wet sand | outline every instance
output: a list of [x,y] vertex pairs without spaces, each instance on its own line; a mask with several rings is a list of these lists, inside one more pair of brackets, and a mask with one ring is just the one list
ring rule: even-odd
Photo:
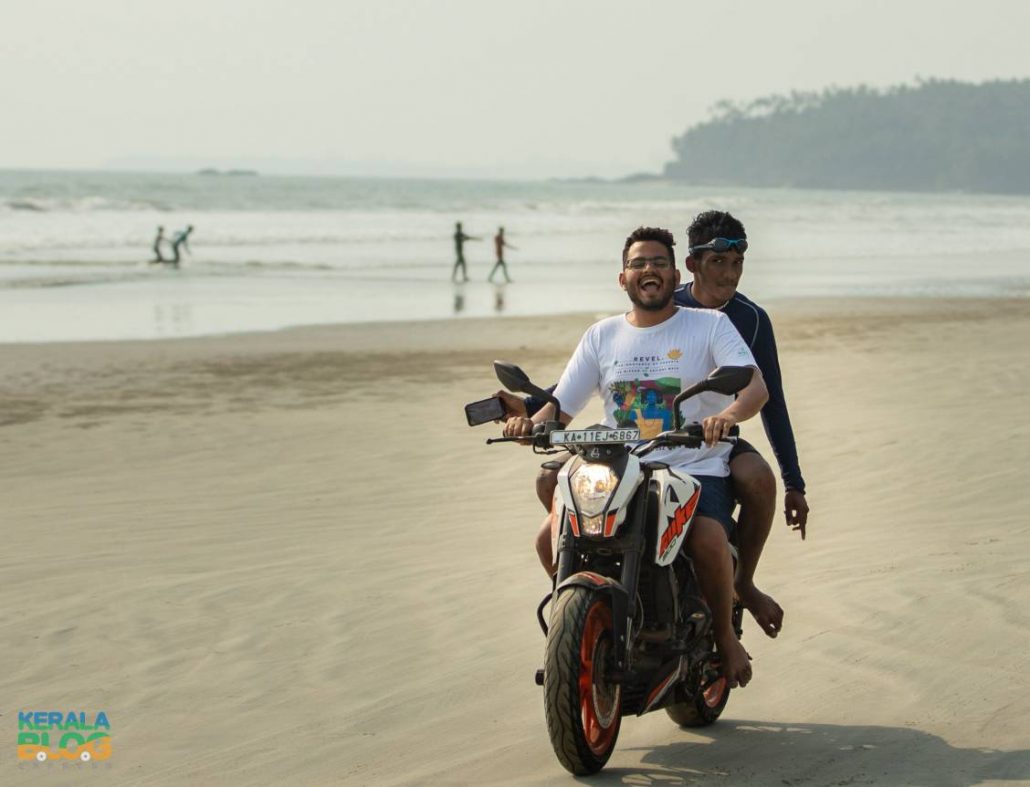
[[[0,471],[4,480],[0,721],[9,742],[0,751],[3,784],[282,784],[572,784],[550,751],[539,690],[532,681],[544,647],[533,610],[548,587],[530,546],[540,516],[531,485],[538,460],[521,447],[482,445],[493,427],[465,427],[461,405],[495,391],[490,360],[513,359],[541,382],[552,382],[593,314],[547,321],[518,318],[325,327],[191,340],[0,346]],[[804,544],[778,520],[757,578],[786,608],[784,632],[773,642],[745,623],[756,678],[734,694],[720,723],[703,731],[681,731],[661,712],[627,720],[601,784],[952,785],[1030,783],[1030,590],[1027,582],[1030,416],[1023,406],[1030,383],[1028,301],[819,300],[777,304],[772,314],[813,515]],[[17,710],[105,710],[112,722],[113,756],[87,767],[16,763]],[[772,456],[756,422],[744,434]]]

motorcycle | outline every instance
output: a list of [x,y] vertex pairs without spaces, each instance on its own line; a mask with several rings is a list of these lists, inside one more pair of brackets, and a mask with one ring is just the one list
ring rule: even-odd
[[[552,553],[558,557],[553,589],[537,607],[537,618],[546,638],[544,668],[537,671],[536,682],[543,687],[547,729],[557,759],[571,773],[584,776],[602,770],[614,750],[623,716],[664,709],[675,723],[688,727],[706,726],[717,720],[727,704],[731,689],[719,671],[712,628],[712,613],[701,593],[690,559],[683,550],[700,495],[699,481],[662,463],[640,461],[657,449],[669,447],[699,448],[704,441],[701,424],[682,425],[680,403],[706,390],[731,395],[747,386],[753,373],[751,367],[720,367],[704,380],[680,392],[674,400],[674,428],[641,443],[639,429],[598,426],[567,431],[558,420],[537,424],[531,437],[487,439],[487,443],[530,442],[537,454],[566,449],[574,455],[560,470],[552,510]],[[561,412],[559,400],[534,384],[518,366],[497,360],[493,367],[506,389],[544,399]],[[743,609],[735,600],[732,615],[733,628],[740,639]],[[543,614],[550,602],[549,621]]]

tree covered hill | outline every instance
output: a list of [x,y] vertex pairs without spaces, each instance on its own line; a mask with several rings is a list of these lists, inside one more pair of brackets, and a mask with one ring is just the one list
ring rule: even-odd
[[927,191],[932,190],[1008,193],[1030,193],[1030,83],[1030,79],[973,84],[937,79],[877,91],[866,86],[764,97],[747,104],[722,102],[714,107],[712,117],[672,140],[677,159],[665,165],[665,177],[701,182],[757,186]]

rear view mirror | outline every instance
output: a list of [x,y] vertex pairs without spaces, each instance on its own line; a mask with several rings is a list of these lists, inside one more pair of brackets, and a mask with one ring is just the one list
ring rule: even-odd
[[753,377],[754,367],[744,367],[724,366],[716,369],[705,379],[686,389],[676,396],[673,403],[674,421],[675,430],[681,429],[683,425],[680,404],[686,399],[706,391],[713,391],[727,395],[732,395],[747,387]]
[[751,381],[755,370],[751,367],[743,367],[725,366],[718,368],[709,375],[705,382],[705,389],[728,395],[734,394],[745,388]]
[[528,376],[517,365],[503,361],[494,361],[495,373],[500,381],[509,391],[523,393],[536,398],[541,399],[554,405],[556,420],[561,410],[560,403],[556,397],[551,393],[542,389],[533,383]]
[[530,384],[530,379],[517,365],[503,361],[494,361],[494,370],[499,380],[505,388],[512,392],[529,393],[526,389],[527,384]]

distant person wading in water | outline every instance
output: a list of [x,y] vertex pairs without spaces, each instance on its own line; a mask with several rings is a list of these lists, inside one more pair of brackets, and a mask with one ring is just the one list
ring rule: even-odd
[[499,268],[503,272],[506,282],[510,283],[511,280],[508,274],[506,263],[504,259],[504,248],[510,248],[517,251],[517,248],[507,243],[504,236],[504,226],[498,228],[498,231],[494,238],[496,258],[496,262],[488,277],[488,281],[492,281],[495,274]]
[[164,227],[160,225],[157,229],[157,235],[153,243],[154,258],[149,262],[154,263],[164,263],[165,261],[161,251],[161,244],[167,241],[164,236]]
[[180,247],[184,249],[187,253],[191,253],[187,242],[189,237],[193,230],[193,225],[188,225],[185,230],[178,232],[174,237],[172,241],[172,246],[173,258],[169,261],[173,266],[178,267],[180,260]]
[[466,235],[463,231],[461,222],[457,222],[455,226],[454,240],[455,244],[456,259],[452,273],[452,282],[456,279],[457,273],[460,266],[461,269],[463,281],[468,281],[465,258],[463,252],[463,247],[466,240],[480,240],[480,238],[472,236]]

